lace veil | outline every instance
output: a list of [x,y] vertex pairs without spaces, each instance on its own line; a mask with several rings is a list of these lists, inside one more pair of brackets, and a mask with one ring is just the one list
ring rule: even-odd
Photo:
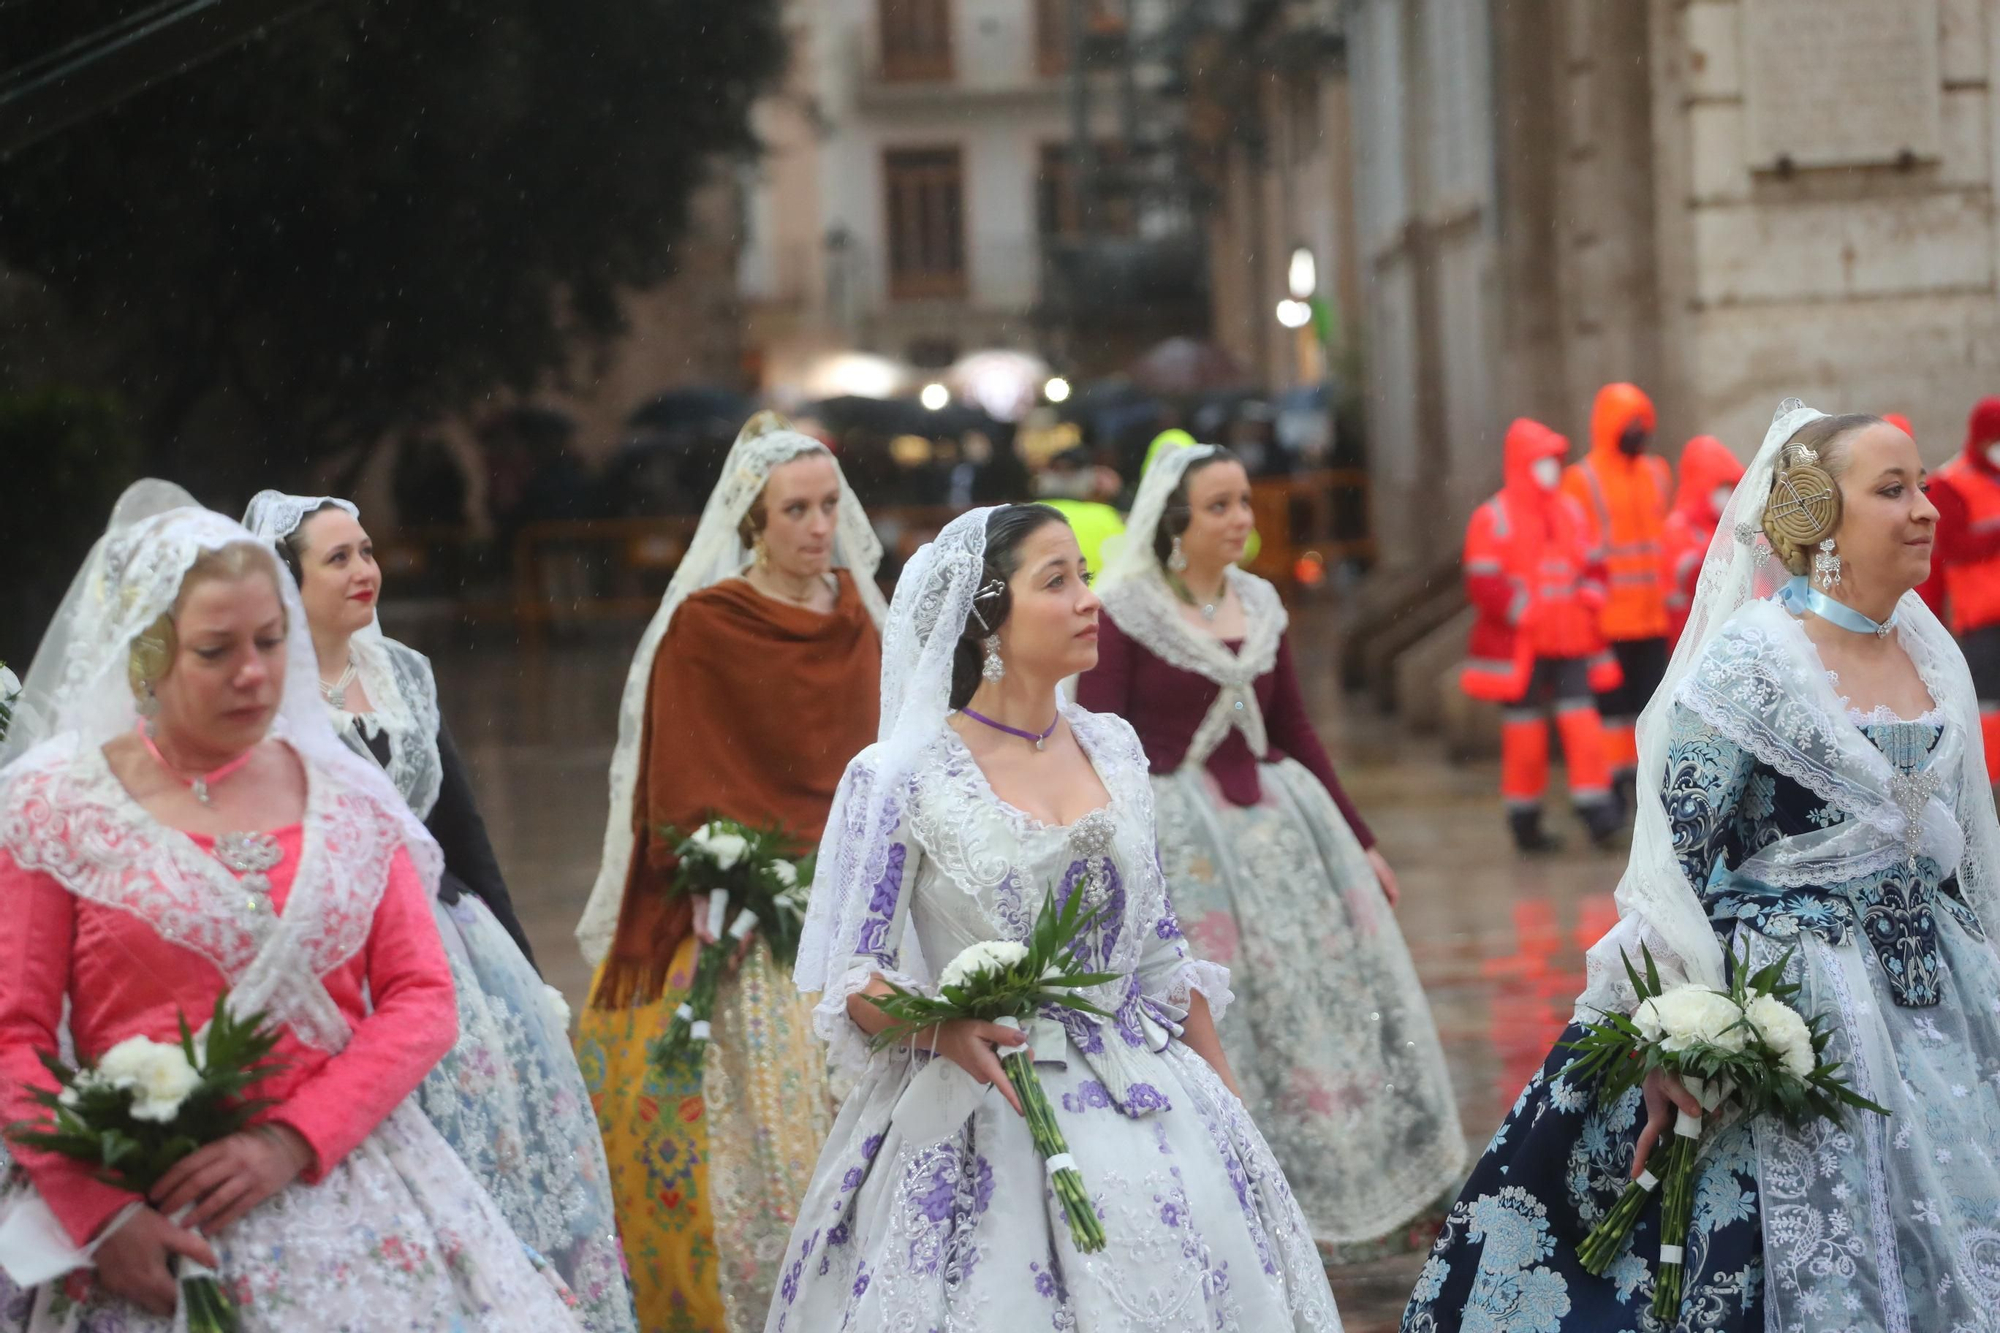
[[1666,977],[1720,986],[1725,972],[1721,946],[1677,857],[1662,796],[1673,709],[1684,703],[1724,736],[1856,817],[1851,821],[1789,843],[1757,872],[1775,882],[1833,882],[1917,850],[1959,870],[1961,888],[1990,933],[2000,922],[1993,880],[2000,835],[1986,781],[1976,699],[1965,663],[1949,635],[1916,594],[1906,594],[1898,606],[1898,636],[1946,719],[1934,763],[1949,768],[1945,790],[1900,808],[1895,774],[1848,720],[1803,629],[1771,599],[1790,577],[1761,530],[1780,449],[1802,426],[1824,415],[1790,398],[1780,406],[1763,442],[1724,510],[1701,568],[1693,607],[1662,684],[1640,715],[1636,821],[1631,856],[1616,893],[1621,921],[1587,953],[1588,978],[1577,1012],[1628,1011],[1632,1002],[1622,956],[1649,947]]
[[[698,591],[740,574],[752,558],[740,535],[742,522],[776,467],[809,455],[833,456],[820,441],[790,429],[776,413],[760,412],[746,423],[725,461],[720,480],[706,502],[698,528],[635,652],[621,696],[617,740],[610,771],[610,800],[600,869],[575,933],[584,955],[593,966],[603,959],[614,935],[635,841],[631,823],[647,696],[655,655],[680,604]],[[864,605],[879,626],[887,611],[874,579],[883,551],[862,506],[835,462],[841,493],[834,539],[833,563],[850,571]]]
[[[987,506],[958,516],[912,558],[899,579],[883,632],[881,702],[878,741],[848,765],[826,825],[795,969],[795,980],[801,992],[819,993],[842,980],[869,908],[874,886],[886,879],[892,837],[902,818],[910,782],[925,748],[936,739],[949,713],[954,651],[982,581],[987,525],[993,509]],[[903,949],[903,969],[917,984],[928,982],[912,948]]]
[[[428,819],[441,791],[443,770],[438,738],[441,715],[435,676],[427,658],[382,633],[378,610],[368,626],[354,634],[350,644],[358,674],[374,712],[367,715],[335,715],[337,722],[369,735],[386,729],[394,738],[387,770],[390,780],[419,819]],[[350,501],[330,496],[299,496],[266,489],[252,498],[242,523],[252,534],[277,548],[311,515],[331,504],[359,520],[359,508]]]
[[296,585],[281,562],[277,579],[289,626],[285,688],[272,732],[295,748],[310,774],[306,842],[284,917],[269,926],[247,924],[233,908],[238,895],[216,891],[220,864],[185,838],[168,837],[119,787],[98,750],[139,720],[126,672],[131,641],[173,607],[186,572],[201,553],[256,539],[240,524],[199,506],[179,487],[149,478],[128,488],[57,611],[28,672],[8,736],[0,746],[0,843],[20,865],[50,872],[73,893],[136,913],[214,963],[231,980],[238,1003],[267,1009],[312,1044],[337,1050],[347,1026],[315,980],[364,944],[394,850],[407,848],[427,891],[436,892],[443,854],[376,765],[353,754],[334,732],[318,696],[313,651]]

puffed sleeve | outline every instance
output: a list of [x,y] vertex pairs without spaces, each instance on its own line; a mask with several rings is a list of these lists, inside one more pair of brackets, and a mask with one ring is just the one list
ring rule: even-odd
[[[911,831],[908,802],[904,800],[895,810],[895,824],[884,837],[879,867],[867,848],[851,845],[829,848],[823,843],[819,861],[823,874],[828,867],[859,866],[867,877],[859,889],[867,896],[847,937],[834,943],[839,955],[826,970],[829,981],[815,1010],[815,1029],[829,1044],[834,1067],[856,1072],[869,1058],[868,1038],[846,1009],[849,997],[865,989],[877,976],[911,990],[922,984],[904,967],[905,939],[922,853]],[[827,840],[845,836],[843,810],[867,808],[875,780],[867,753],[850,764],[828,826]]]
[[265,1118],[289,1125],[304,1137],[316,1158],[304,1179],[315,1184],[403,1101],[456,1042],[458,1029],[454,988],[443,945],[417,872],[404,851],[398,850],[391,861],[388,882],[366,945],[366,977],[374,1010],[357,1025],[349,1042]]
[[1675,854],[1688,881],[1699,893],[1708,884],[1717,862],[1727,856],[1736,807],[1754,765],[1752,756],[1719,733],[1685,704],[1676,703],[1672,714],[1662,787],[1662,796]]
[[[58,1083],[39,1061],[39,1054],[57,1055],[65,996],[69,991],[76,924],[75,897],[45,874],[21,870],[10,856],[0,852],[0,908],[8,924],[0,933],[0,1123],[45,1122],[49,1114],[31,1099],[35,1090],[56,1091]],[[141,1196],[95,1179],[83,1164],[63,1156],[14,1145],[9,1149],[75,1244],[86,1245],[113,1216]]]
[[1233,998],[1227,966],[1194,957],[1178,922],[1156,855],[1154,873],[1160,876],[1160,910],[1153,921],[1137,923],[1146,930],[1137,971],[1143,995],[1184,1013],[1190,1004],[1193,991],[1203,994],[1213,1019],[1219,1021]]

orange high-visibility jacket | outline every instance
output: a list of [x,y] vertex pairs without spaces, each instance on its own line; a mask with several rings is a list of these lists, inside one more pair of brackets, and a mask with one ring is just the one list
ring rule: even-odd
[[1970,415],[1962,454],[1940,469],[1932,484],[1931,497],[1940,513],[1933,555],[1934,574],[1941,570],[1953,631],[1960,634],[2000,623],[2000,472],[1986,456],[1987,447],[2000,439],[2000,396],[1980,400]]
[[1629,458],[1617,448],[1620,436],[1633,424],[1652,430],[1656,416],[1650,399],[1633,384],[1612,383],[1599,390],[1591,418],[1592,443],[1587,458],[1567,469],[1562,488],[1584,507],[1591,541],[1604,549],[1610,587],[1600,622],[1604,635],[1614,641],[1663,637],[1669,629],[1661,567],[1661,543],[1672,487],[1671,471],[1665,460],[1651,453]]
[[1700,569],[1721,514],[1712,497],[1719,487],[1733,487],[1743,476],[1744,466],[1716,437],[1702,435],[1689,440],[1682,451],[1679,467],[1679,483],[1672,511],[1666,521],[1662,541],[1662,570],[1667,583],[1666,603],[1670,639],[1677,642],[1689,616]]
[[1460,686],[1472,697],[1505,703],[1520,701],[1526,694],[1536,657],[1583,657],[1591,660],[1591,688],[1600,691],[1617,687],[1620,667],[1607,649],[1597,624],[1605,593],[1603,561],[1586,535],[1586,519],[1574,499],[1536,483],[1531,469],[1538,458],[1560,459],[1568,452],[1568,440],[1539,423],[1524,418],[1514,421],[1505,435],[1504,488],[1475,511],[1468,526],[1463,556],[1467,595],[1477,611]]

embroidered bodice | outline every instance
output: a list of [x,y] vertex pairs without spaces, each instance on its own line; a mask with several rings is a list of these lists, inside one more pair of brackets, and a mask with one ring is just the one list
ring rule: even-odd
[[[1962,896],[1957,877],[1923,854],[1838,883],[1778,886],[1737,872],[1748,858],[1788,837],[1837,826],[1851,817],[1791,777],[1775,770],[1723,737],[1684,706],[1676,706],[1664,780],[1664,799],[1676,853],[1690,882],[1703,887],[1703,904],[1714,927],[1725,936],[1740,921],[1776,939],[1794,939],[1804,929],[1838,945],[1858,928],[1874,951],[1895,1002],[1921,1008],[1938,1002],[1939,915],[1947,916],[1975,938],[1984,938],[1979,921]],[[1878,713],[1850,718],[1904,780],[1924,782],[1943,729],[1935,719],[1902,720]]]
[[1111,1023],[1066,1011],[1051,1015],[1112,1089],[1128,1087],[1136,1076],[1119,1054],[1159,1048],[1176,1032],[1193,990],[1201,990],[1218,1017],[1228,1001],[1227,970],[1192,957],[1167,898],[1155,851],[1152,797],[1145,759],[1129,726],[1122,721],[1066,706],[1065,715],[1111,797],[1108,804],[1067,825],[1044,824],[1000,800],[957,734],[945,726],[925,752],[908,786],[901,819],[859,933],[846,983],[822,1005],[822,1031],[839,1046],[858,1039],[844,1013],[844,999],[878,972],[910,986],[923,971],[934,975],[970,944],[993,939],[1025,940],[1047,896],[1084,894],[1086,907],[1105,909],[1098,923],[1078,942],[1092,969],[1117,973],[1118,979],[1085,993],[1092,1002],[1114,1015]]

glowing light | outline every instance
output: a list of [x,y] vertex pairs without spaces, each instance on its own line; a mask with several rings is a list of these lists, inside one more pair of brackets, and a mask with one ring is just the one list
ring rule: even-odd
[[1317,282],[1316,261],[1309,247],[1299,246],[1292,253],[1288,268],[1288,286],[1291,297],[1298,301],[1304,301],[1312,296],[1316,290]]
[[920,402],[927,410],[938,411],[947,406],[950,400],[950,392],[943,383],[933,382],[924,386],[920,393]]
[[1058,404],[1066,401],[1071,396],[1071,387],[1068,381],[1059,376],[1049,378],[1044,387],[1044,395],[1048,402]]
[[1313,588],[1319,586],[1325,582],[1327,574],[1324,557],[1317,551],[1308,550],[1300,555],[1294,563],[1293,572],[1294,581],[1301,587]]
[[1276,308],[1276,317],[1279,323],[1289,329],[1299,329],[1304,327],[1311,321],[1311,307],[1302,300],[1287,299],[1279,302]]

